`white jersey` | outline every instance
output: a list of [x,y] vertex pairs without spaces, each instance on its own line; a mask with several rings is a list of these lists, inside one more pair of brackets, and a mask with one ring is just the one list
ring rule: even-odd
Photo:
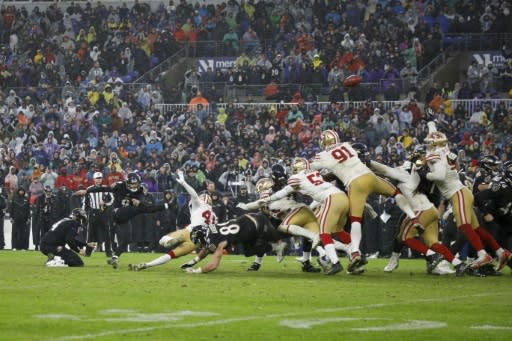
[[347,187],[350,185],[351,181],[364,174],[371,173],[371,171],[359,158],[356,152],[349,143],[343,142],[317,154],[310,163],[311,170],[320,170],[326,168],[336,175],[343,183]]
[[[401,192],[408,200],[411,206],[414,211],[421,211],[430,209],[433,205],[425,194],[415,192],[421,180],[419,175],[416,171],[415,165],[405,164],[399,167],[393,168],[371,160],[371,168],[376,172],[391,179],[398,181],[397,188],[399,188]],[[413,167],[409,173],[408,169],[409,167]]]
[[332,194],[339,193],[342,191],[332,184],[328,182],[324,181],[319,171],[305,170],[300,172],[289,177],[288,184],[285,188],[290,187],[292,191],[297,191],[305,195],[310,196],[313,200],[321,203],[329,196]]
[[458,172],[456,168],[456,164],[452,162],[449,162],[446,150],[438,149],[428,153],[426,157],[430,170],[430,172],[426,175],[427,179],[433,181],[439,189],[445,199],[451,199],[453,195],[464,187],[464,186],[460,180]]
[[215,214],[212,208],[212,206],[207,203],[202,201],[195,190],[188,184],[185,182],[179,182],[185,189],[191,197],[189,202],[190,220],[190,224],[185,228],[190,231],[191,231],[194,226],[215,224],[218,222]]
[[[291,210],[306,206],[304,203],[300,203],[292,199],[288,196],[284,196],[286,197],[279,198],[275,200],[268,203],[267,206],[271,216],[278,219],[283,219]],[[260,200],[271,196],[272,192],[271,190],[267,190],[260,194]]]

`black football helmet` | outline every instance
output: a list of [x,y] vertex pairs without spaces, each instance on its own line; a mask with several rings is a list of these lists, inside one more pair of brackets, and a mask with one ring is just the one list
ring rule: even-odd
[[499,166],[501,165],[501,162],[496,156],[492,155],[485,155],[479,160],[478,165],[482,169],[490,174],[495,175],[497,174]]
[[367,164],[370,160],[370,155],[368,149],[366,145],[362,143],[355,143],[351,144],[352,148],[357,152],[358,157],[363,163]]
[[274,164],[271,169],[272,175],[272,179],[275,181],[286,181],[287,179],[287,174],[286,170],[283,166],[279,164]]
[[367,147],[365,144],[361,143],[355,143],[351,144],[351,145],[356,151],[360,159],[364,159],[369,156],[369,152]]
[[130,191],[135,192],[138,190],[141,185],[141,181],[142,182],[140,177],[137,173],[133,172],[132,172],[128,174],[127,177],[126,181],[127,187]]
[[78,221],[82,226],[86,226],[87,222],[87,214],[85,210],[81,208],[76,208],[72,210],[70,217],[73,219]]
[[206,244],[206,238],[208,230],[208,227],[205,225],[198,225],[193,227],[190,233],[190,238],[192,242],[196,245],[202,245]]
[[419,160],[422,160],[425,155],[426,155],[427,151],[427,147],[423,144],[416,145],[413,151],[410,156],[409,161],[413,162],[413,163]]

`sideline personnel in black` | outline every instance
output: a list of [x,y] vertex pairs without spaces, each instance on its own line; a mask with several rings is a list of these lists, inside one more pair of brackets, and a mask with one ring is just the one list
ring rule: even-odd
[[85,228],[87,224],[87,219],[86,212],[80,208],[74,208],[69,218],[65,218],[55,223],[52,227],[43,237],[41,241],[41,252],[49,257],[49,262],[56,256],[60,257],[68,267],[80,267],[84,265],[83,261],[78,254],[85,255],[85,246],[95,247],[94,243],[87,244],[80,240],[80,236],[85,232]]

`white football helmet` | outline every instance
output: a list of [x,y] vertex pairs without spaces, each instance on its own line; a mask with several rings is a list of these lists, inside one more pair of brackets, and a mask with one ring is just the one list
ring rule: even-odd
[[274,184],[273,180],[269,178],[262,178],[258,180],[255,186],[256,190],[256,192],[260,194],[266,191],[267,191],[271,190]]
[[336,131],[332,130],[325,130],[321,132],[320,141],[320,147],[324,150],[332,146],[340,143],[340,139],[339,136]]
[[212,197],[208,194],[207,193],[203,193],[199,195],[199,200],[200,198],[201,202],[205,203],[211,206],[213,203]]
[[292,169],[292,173],[295,174],[296,174],[302,171],[311,169],[310,168],[309,162],[307,159],[300,157],[296,157],[298,158],[295,158],[291,167]]

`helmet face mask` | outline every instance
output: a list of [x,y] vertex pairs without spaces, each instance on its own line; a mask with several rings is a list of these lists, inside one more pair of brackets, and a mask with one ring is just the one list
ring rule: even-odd
[[272,167],[272,179],[274,182],[281,181],[285,181],[287,180],[287,176],[286,171],[284,167],[278,164],[277,164],[273,166]]
[[362,143],[354,143],[350,145],[352,146],[352,147],[357,153],[359,158],[364,161],[369,155],[369,153],[368,149],[366,145]]
[[201,202],[205,203],[211,206],[213,203],[212,197],[208,194],[207,193],[203,193],[199,195],[199,200],[200,198]]
[[128,174],[126,182],[127,189],[133,192],[135,192],[140,188],[141,182],[140,176],[136,173],[132,173],[134,172]]
[[417,145],[412,153],[409,158],[409,162],[410,161],[417,164],[424,164],[424,160],[427,152],[427,150],[426,146],[422,144],[423,145]]
[[490,174],[497,175],[501,162],[496,156],[491,155],[487,155],[483,157],[482,158],[478,163],[479,167],[480,167]]
[[445,134],[437,131],[436,132],[432,132],[428,134],[424,141],[427,145],[428,150],[434,150],[440,148],[447,147],[447,138]]
[[341,142],[340,141],[338,134],[333,130],[326,130],[321,133],[320,140],[320,146],[323,150],[327,149],[332,146],[337,144]]
[[308,160],[307,160],[304,158],[296,158],[293,163],[292,166],[292,173],[295,174],[305,170],[309,170],[310,168]]
[[207,227],[202,225],[198,225],[193,227],[190,233],[190,238],[193,243],[197,245],[204,245],[205,243],[205,238],[207,234]]

